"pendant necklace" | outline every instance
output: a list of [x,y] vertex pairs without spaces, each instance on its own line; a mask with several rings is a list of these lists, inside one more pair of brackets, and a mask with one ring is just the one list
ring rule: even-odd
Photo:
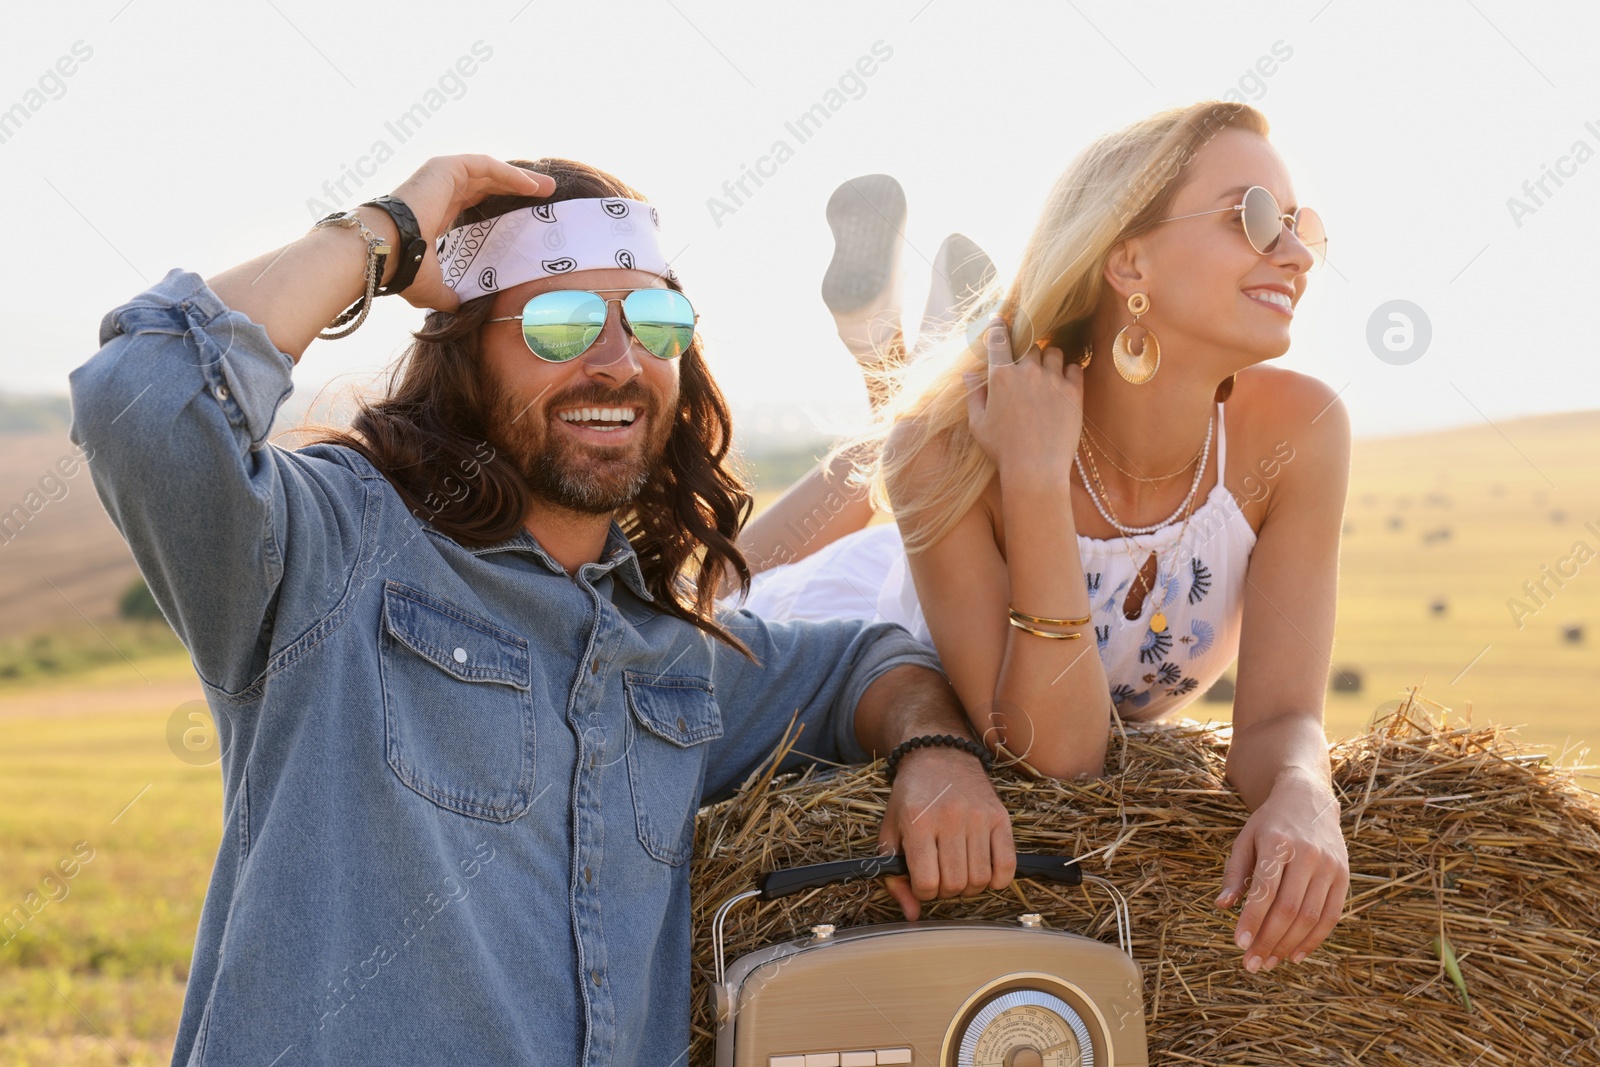
[[[1190,492],[1179,510],[1185,512],[1183,524],[1173,550],[1172,561],[1175,561],[1194,510],[1195,492],[1205,468],[1203,458],[1202,463]],[[1153,595],[1153,589],[1144,579],[1142,566],[1134,556],[1127,535],[1119,538],[1134,567],[1134,574],[1146,599]],[[1091,456],[1089,461],[1094,484],[1089,486],[1089,480],[1085,478],[1085,485],[1098,507],[1101,503],[1096,496],[1095,489],[1105,496],[1107,510],[1110,501]],[[1164,632],[1168,625],[1166,616],[1159,606],[1153,610],[1149,623],[1149,630],[1158,634]],[[1112,526],[1120,530],[1128,529],[1115,518],[1114,511],[1109,515],[1102,508],[1102,514]],[[1156,581],[1160,578],[1160,554],[1158,550],[1155,554],[1157,566]],[[1176,516],[1176,512],[1171,518],[1151,529],[1157,529],[1169,524]],[[1084,471],[1080,462],[1079,466],[1080,478]],[[1211,437],[1208,430],[1207,447]]]

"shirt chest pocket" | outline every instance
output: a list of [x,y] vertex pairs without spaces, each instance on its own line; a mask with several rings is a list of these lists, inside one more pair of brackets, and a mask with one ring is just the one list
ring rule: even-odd
[[640,845],[654,858],[674,866],[682,864],[692,853],[694,821],[699,802],[707,742],[723,736],[722,720],[709,682],[695,678],[662,676],[625,670],[624,684],[630,713],[627,720],[626,759]]
[[527,640],[463,609],[399,582],[385,584],[382,628],[379,639],[387,764],[403,784],[438,805],[457,813],[494,822],[507,822],[525,813],[530,807],[534,781],[535,729],[530,681],[530,655]]

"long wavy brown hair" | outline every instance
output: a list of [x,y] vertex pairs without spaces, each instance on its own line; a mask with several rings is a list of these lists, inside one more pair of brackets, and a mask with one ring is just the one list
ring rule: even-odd
[[[485,372],[481,360],[480,329],[490,316],[493,293],[464,302],[455,313],[431,311],[390,374],[385,396],[360,400],[348,430],[327,426],[308,427],[309,443],[332,443],[357,451],[382,472],[413,513],[460,543],[478,548],[514,537],[528,511],[534,493],[514,464],[493,459],[509,452],[488,430]],[[753,499],[733,463],[731,417],[726,401],[705,365],[699,335],[680,358],[678,401],[670,436],[641,493],[617,520],[636,551],[647,588],[660,608],[750,656],[750,649],[716,620],[715,603],[720,576],[730,565],[738,576],[740,592],[748,591],[752,574],[734,539],[752,511]],[[509,160],[511,164],[553,176],[557,189],[547,197],[495,195],[460,213],[449,228],[489,219],[519,208],[577,198],[615,197],[646,200],[637,190],[593,166],[565,159]]]

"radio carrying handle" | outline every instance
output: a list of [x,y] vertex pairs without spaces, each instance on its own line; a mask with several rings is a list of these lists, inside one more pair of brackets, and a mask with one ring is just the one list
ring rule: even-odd
[[[712,933],[717,986],[725,983],[724,926],[726,916],[733,906],[752,897],[771,900],[805,890],[865,879],[908,874],[907,863],[902,855],[885,855],[842,860],[765,872],[758,878],[758,888],[742,891],[722,903],[714,915]],[[1044,854],[1017,854],[1015,878],[1049,881],[1070,885],[1089,883],[1101,886],[1112,898],[1120,948],[1131,957],[1131,920],[1125,897],[1113,883],[1097,876],[1084,874],[1074,858]]]
[[[770,900],[808,889],[862,879],[908,874],[906,861],[902,855],[886,855],[842,860],[767,872],[761,875],[757,883],[762,900]],[[1082,876],[1078,865],[1067,857],[1020,853],[1016,858],[1016,877],[1051,881],[1071,885],[1081,884]]]

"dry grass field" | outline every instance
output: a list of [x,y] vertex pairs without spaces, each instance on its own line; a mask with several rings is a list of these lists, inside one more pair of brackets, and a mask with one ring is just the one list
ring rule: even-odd
[[126,547],[98,499],[85,464],[73,461],[80,455],[64,430],[0,435],[0,609],[0,638],[106,619],[114,613],[117,596],[138,573]]
[[[220,789],[216,765],[193,766],[174,757],[166,739],[173,712],[200,692],[182,654],[135,653],[65,677],[0,679],[0,918],[21,909],[25,920],[15,931],[0,927],[0,1063],[25,1065],[160,1064],[168,1061],[203,892],[219,837]],[[1600,412],[1503,422],[1426,435],[1357,442],[1344,545],[1335,666],[1361,678],[1359,692],[1329,694],[1326,721],[1333,737],[1361,732],[1374,710],[1415,684],[1458,717],[1521,724],[1525,742],[1551,747],[1572,766],[1596,734],[1600,668],[1600,548]],[[113,641],[125,639],[105,621],[117,592],[134,571],[83,475],[0,551],[0,637],[88,617]],[[0,500],[10,502],[62,452],[64,437],[8,438],[0,470]],[[1196,717],[1227,718],[1227,703],[1196,703]],[[1523,587],[1544,581],[1536,604]],[[1510,599],[1526,604],[1515,618]]]

